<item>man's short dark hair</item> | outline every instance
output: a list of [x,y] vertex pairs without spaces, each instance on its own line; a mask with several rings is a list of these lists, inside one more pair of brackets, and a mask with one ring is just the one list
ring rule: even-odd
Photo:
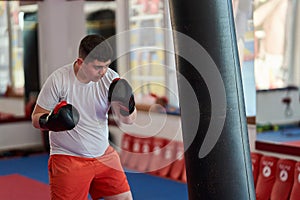
[[88,35],[83,38],[80,43],[79,50],[79,57],[83,59],[87,62],[90,62],[96,60],[100,61],[105,62],[109,60],[112,60],[113,55],[113,51],[111,46],[107,40],[102,36],[101,35],[91,34],[93,35]]

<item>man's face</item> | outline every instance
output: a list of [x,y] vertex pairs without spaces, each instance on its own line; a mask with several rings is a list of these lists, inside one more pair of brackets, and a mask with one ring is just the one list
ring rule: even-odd
[[110,64],[111,64],[111,60],[106,61],[106,62],[95,60],[93,61],[88,61],[90,62],[84,61],[82,61],[82,63],[81,68],[84,73],[86,79],[89,81],[97,82],[98,81],[104,76],[107,71]]

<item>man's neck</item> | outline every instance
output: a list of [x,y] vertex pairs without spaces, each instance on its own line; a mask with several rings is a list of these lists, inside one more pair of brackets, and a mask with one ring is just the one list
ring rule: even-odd
[[81,67],[77,62],[76,60],[73,65],[73,69],[76,77],[79,82],[84,83],[86,84],[90,82],[91,81],[86,80],[86,78],[84,74],[81,69]]

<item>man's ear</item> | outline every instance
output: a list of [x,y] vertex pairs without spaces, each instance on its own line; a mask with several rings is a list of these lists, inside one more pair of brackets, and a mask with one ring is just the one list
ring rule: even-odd
[[83,59],[81,58],[77,58],[77,63],[78,65],[82,65],[83,63]]

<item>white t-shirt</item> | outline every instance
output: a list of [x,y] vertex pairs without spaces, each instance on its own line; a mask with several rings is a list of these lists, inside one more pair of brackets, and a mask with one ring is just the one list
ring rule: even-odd
[[108,137],[108,117],[107,112],[109,108],[108,100],[107,99],[109,86],[113,79],[119,77],[119,76],[116,72],[109,68],[105,75],[97,82],[90,82],[86,84],[79,82],[74,73],[73,65],[69,64],[60,68],[51,74],[46,81],[41,90],[36,103],[41,107],[48,110],[53,110],[54,108],[60,101],[65,100],[79,110],[80,117],[79,121],[75,128],[69,131],[55,132],[50,131],[49,135],[50,139],[50,154],[61,154],[85,157],[97,157],[103,155],[109,144]]

